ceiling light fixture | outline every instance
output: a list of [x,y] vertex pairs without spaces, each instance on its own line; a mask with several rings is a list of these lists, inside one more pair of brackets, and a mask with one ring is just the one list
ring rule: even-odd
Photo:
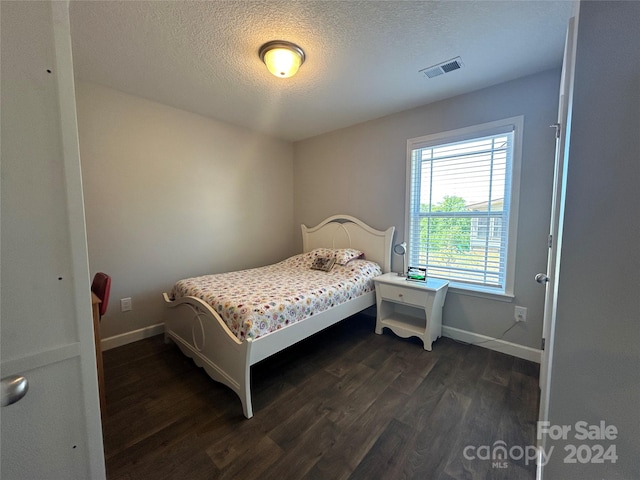
[[268,42],[261,46],[259,52],[259,57],[265,64],[270,72],[275,76],[281,78],[287,78],[293,76],[298,70],[305,60],[305,53],[299,46],[287,41],[276,40]]

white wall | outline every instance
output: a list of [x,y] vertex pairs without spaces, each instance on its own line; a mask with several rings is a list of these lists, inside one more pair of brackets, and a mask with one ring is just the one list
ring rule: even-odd
[[[252,267],[278,261],[294,253],[299,232],[293,225],[293,150],[291,144],[221,122],[128,95],[95,84],[79,83],[77,87],[77,104],[90,266],[91,272],[104,271],[112,276],[111,298],[108,311],[102,321],[102,338],[108,337],[163,322],[166,311],[160,293],[169,290],[176,280],[191,276]],[[121,314],[119,299],[132,297],[133,311]]]
[[[549,442],[556,449],[543,478],[554,479],[640,479],[640,299],[640,223],[638,214],[640,167],[640,2],[581,2],[580,9],[573,104],[573,124],[571,130],[563,240],[559,278],[555,342],[550,393],[549,418],[551,424],[571,426],[567,442]],[[605,447],[616,446],[618,458],[616,463],[565,463],[564,444],[591,446],[597,443]],[[620,433],[615,440],[583,441],[575,439],[575,424],[584,420],[590,425],[600,425],[601,420],[616,427]]]
[[[295,195],[295,223],[315,224],[328,215],[340,212],[355,215],[376,228],[397,227],[396,242],[404,237],[406,148],[407,139],[520,115],[525,117],[515,285],[515,300],[511,303],[451,293],[447,296],[443,320],[444,325],[498,338],[512,323],[514,304],[528,307],[528,322],[518,325],[504,338],[508,341],[536,349],[540,348],[544,295],[544,289],[533,282],[534,275],[546,269],[555,139],[550,124],[556,122],[560,74],[560,70],[553,70],[372,121],[295,143],[294,181]],[[394,270],[401,270],[400,258],[394,257]]]

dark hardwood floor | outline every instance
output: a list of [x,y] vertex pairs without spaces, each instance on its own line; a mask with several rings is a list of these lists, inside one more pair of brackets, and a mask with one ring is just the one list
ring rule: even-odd
[[[466,345],[441,337],[427,353],[418,341],[401,339],[387,331],[381,337],[373,332],[375,319],[366,315],[357,315],[253,367],[252,376],[254,418],[244,419],[239,399],[229,389],[213,381],[172,343],[164,344],[162,335],[104,352],[107,412],[103,427],[108,480],[125,479],[324,479],[535,479],[535,461],[518,458],[519,448],[534,445],[538,403],[538,365],[476,346]],[[500,444],[513,451],[511,458],[498,462],[483,458]]]

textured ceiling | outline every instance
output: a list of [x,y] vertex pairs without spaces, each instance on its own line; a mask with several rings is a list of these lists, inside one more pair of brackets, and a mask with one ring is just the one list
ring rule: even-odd
[[[570,1],[297,1],[287,0],[243,1],[231,0],[198,2],[128,1],[72,1],[70,8],[74,62],[77,79],[101,84],[141,97],[293,141],[298,140],[530,74],[560,66],[567,22],[573,8]],[[303,47],[308,58],[295,77],[285,80],[270,75],[258,57],[258,48],[265,42],[277,39],[291,41]],[[429,80],[418,70],[460,55],[464,68]]]

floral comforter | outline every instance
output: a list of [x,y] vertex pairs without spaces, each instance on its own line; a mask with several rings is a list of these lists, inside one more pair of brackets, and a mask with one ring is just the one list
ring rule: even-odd
[[175,299],[184,296],[195,296],[209,303],[222,318],[236,337],[242,340],[246,338],[256,338],[301,320],[374,290],[373,278],[382,273],[380,266],[373,262],[355,258],[344,265],[335,264],[329,272],[310,269],[312,264],[319,254],[318,250],[293,256],[276,264],[254,269],[196,277],[178,281],[170,294]]

